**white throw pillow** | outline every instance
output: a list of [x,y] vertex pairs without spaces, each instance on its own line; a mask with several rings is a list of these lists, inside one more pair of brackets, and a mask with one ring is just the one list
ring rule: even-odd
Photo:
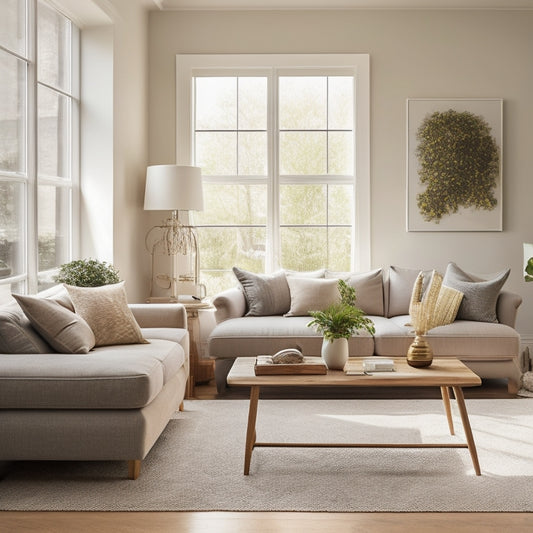
[[311,311],[323,310],[332,304],[340,301],[340,293],[338,289],[338,279],[302,278],[288,276],[287,281],[289,286],[291,299],[291,306],[289,312],[284,316],[306,316]]

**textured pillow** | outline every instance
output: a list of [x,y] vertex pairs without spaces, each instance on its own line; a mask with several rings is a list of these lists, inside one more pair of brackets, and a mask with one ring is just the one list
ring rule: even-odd
[[64,307],[56,301],[36,296],[18,295],[12,295],[17,301],[32,325],[56,352],[65,353],[86,354],[95,346],[95,337],[90,327],[84,319]]
[[65,285],[74,306],[76,313],[85,319],[94,333],[96,341],[94,346],[126,344],[149,343],[143,338],[140,328],[127,304],[127,299],[124,281],[120,283],[98,287],[78,287]]
[[442,285],[438,297],[435,309],[432,323],[432,327],[436,327],[453,323],[455,320],[463,298],[463,293],[455,289]]
[[483,280],[474,275],[469,274],[462,270],[454,263],[449,263],[446,270],[443,283],[446,286],[458,290],[464,294],[462,301],[457,314],[457,319],[485,322],[498,322],[496,311],[497,300],[500,290],[509,276],[510,270],[508,269],[499,273],[491,280]]
[[[421,271],[418,269],[413,269],[391,266],[389,270],[389,289],[388,312],[387,316],[390,317],[409,314],[409,306],[414,285],[418,275]],[[425,283],[429,283],[431,271],[423,271]],[[428,286],[426,285],[423,290]]]
[[289,286],[291,303],[289,312],[284,316],[304,316],[308,315],[310,311],[322,310],[334,303],[340,301],[340,294],[338,288],[338,279],[299,278],[290,276],[287,280]]
[[32,326],[20,307],[15,301],[9,304],[1,307],[0,314],[0,353],[11,354],[40,354],[53,352],[53,350],[35,330]]
[[262,275],[249,272],[233,266],[233,271],[241,285],[247,302],[248,310],[245,316],[262,316],[281,315],[287,312],[290,306],[290,294],[285,273],[283,271],[277,272],[271,275]]
[[382,269],[377,269],[371,271],[360,273],[326,272],[326,278],[330,278],[343,279],[349,285],[355,288],[356,292],[356,306],[362,310],[367,315],[384,316],[383,287]]

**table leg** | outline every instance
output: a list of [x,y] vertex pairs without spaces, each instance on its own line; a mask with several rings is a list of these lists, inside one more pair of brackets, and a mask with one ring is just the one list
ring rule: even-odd
[[449,428],[451,435],[455,435],[452,415],[451,410],[449,390],[448,386],[442,386],[440,388],[446,414]]
[[244,475],[249,475],[250,463],[252,454],[256,440],[256,430],[255,430],[257,414],[257,410],[260,387],[258,386],[251,386],[250,399],[247,430],[245,452]]
[[481,472],[475,444],[463,395],[462,388],[454,386],[453,389],[457,403],[459,409],[466,438],[475,471],[477,476],[481,476]]

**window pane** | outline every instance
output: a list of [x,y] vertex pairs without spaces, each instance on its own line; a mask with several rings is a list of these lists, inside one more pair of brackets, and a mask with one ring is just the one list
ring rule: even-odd
[[280,132],[280,175],[325,175],[327,171],[327,136],[326,132]]
[[38,169],[39,175],[70,178],[70,153],[71,149],[70,142],[70,99],[43,86],[39,86],[38,91]]
[[9,182],[0,182],[0,279],[24,273],[24,229],[25,225],[24,221],[25,211],[24,207],[25,187],[23,183]]
[[26,99],[25,95],[26,77],[26,63],[11,56],[0,49],[0,170],[25,173],[25,119]]
[[301,76],[303,77],[279,77],[279,127],[283,130],[300,130],[327,129],[327,77],[323,76],[317,77]]
[[283,268],[301,271],[318,269],[328,266],[327,261],[327,229],[323,227],[319,228],[315,227],[302,228],[288,227],[284,227],[280,229],[281,243],[281,264]]
[[339,271],[350,271],[351,265],[351,227],[334,227],[328,229],[328,256],[327,265],[330,270]]
[[353,225],[354,215],[353,209],[354,199],[354,190],[353,185],[328,185],[328,223],[331,225],[336,225],[341,224],[349,226]]
[[285,225],[315,225],[319,224],[323,225],[327,223],[327,186],[323,184],[318,185],[280,185],[280,224]]
[[240,130],[267,130],[267,77],[239,77],[238,80],[238,126]]
[[47,6],[45,3],[39,2],[38,7],[38,80],[47,84],[63,90],[69,93],[71,86],[71,51],[71,32],[70,21],[55,10]]
[[70,226],[71,214],[70,188],[41,185],[38,188],[38,241],[39,271],[52,269],[70,260]]
[[354,81],[353,77],[345,77],[337,76],[328,78],[328,129],[336,129],[353,130],[353,85]]
[[353,175],[353,136],[352,132],[328,132],[328,174],[345,175]]
[[26,0],[2,0],[0,3],[0,44],[10,50],[24,56],[26,55],[26,37],[25,30]]
[[218,175],[223,176],[232,175],[236,175],[237,169],[237,134],[233,132],[197,132],[195,137],[196,143],[196,164],[202,168],[202,175]]
[[265,185],[226,184],[204,183],[203,191],[204,195],[204,211],[192,213],[195,225],[266,225],[266,217],[267,189]]
[[196,81],[196,130],[235,130],[237,127],[237,77],[210,77],[202,78],[198,77]]
[[238,175],[261,176],[267,176],[267,136],[266,132],[239,132],[238,137]]

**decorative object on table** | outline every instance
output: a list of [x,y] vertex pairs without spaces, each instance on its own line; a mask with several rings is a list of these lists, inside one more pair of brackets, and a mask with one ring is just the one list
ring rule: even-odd
[[407,231],[502,231],[502,119],[503,101],[499,99],[445,99],[419,98],[407,100],[408,141],[407,146],[408,215],[407,222]]
[[254,368],[255,375],[295,375],[299,374],[312,375],[317,375],[326,374],[328,368],[324,360],[320,357],[315,356],[309,357],[303,357],[302,362],[294,363],[274,363],[272,355],[260,355],[256,357]]
[[115,284],[120,282],[119,272],[113,265],[106,262],[95,259],[81,259],[71,261],[60,266],[58,274],[54,277],[54,281],[58,283],[64,283],[68,285],[80,287],[97,287],[111,284]]
[[[187,290],[188,297],[200,300],[205,296],[205,288],[199,284],[199,252],[196,228],[189,224],[189,211],[203,211],[203,196],[201,168],[192,166],[166,165],[154,165],[147,168],[144,206],[144,210],[170,210],[172,215],[160,224],[151,228],[145,237],[145,245],[152,258],[152,275],[149,301],[177,302],[179,298],[178,285],[183,285],[183,292]],[[160,272],[158,262],[165,257],[170,261],[170,272]],[[187,216],[185,223],[179,220],[179,211],[185,211]],[[179,267],[185,268],[185,274],[178,275]],[[163,292],[162,296],[153,294]]]
[[356,298],[355,289],[347,284],[344,280],[340,279],[337,284],[340,295],[339,301],[330,305],[326,309],[319,311],[310,311],[309,315],[313,318],[307,325],[323,335],[323,341],[321,354],[328,368],[342,370],[348,358],[348,339],[355,334],[359,334],[359,329],[364,329],[371,334],[376,333],[372,320],[367,317],[362,310],[355,306]]
[[363,359],[363,372],[390,372],[395,370],[395,365],[393,359],[378,357],[371,357],[373,358]]
[[533,281],[533,244],[529,243],[523,243],[524,255],[524,278],[527,283]]

